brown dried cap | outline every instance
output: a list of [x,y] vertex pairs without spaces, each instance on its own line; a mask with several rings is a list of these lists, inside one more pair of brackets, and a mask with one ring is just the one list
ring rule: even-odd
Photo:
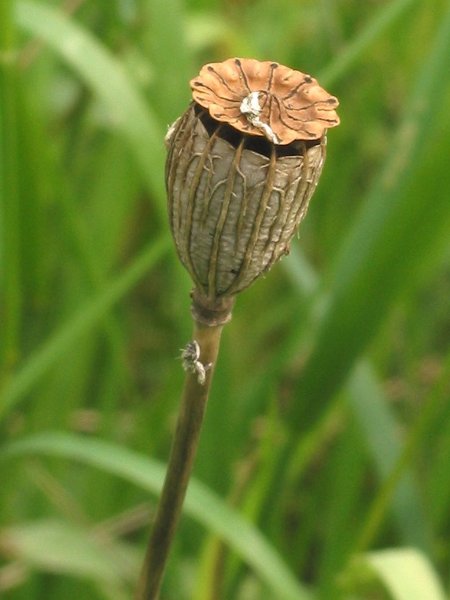
[[241,132],[259,136],[266,136],[271,142],[281,145],[288,144],[296,140],[311,140],[320,139],[327,129],[338,125],[340,121],[335,111],[339,103],[337,99],[326,92],[311,76],[270,61],[261,62],[253,59],[232,58],[220,63],[211,63],[202,67],[199,75],[190,82],[194,100],[209,111],[210,115],[216,120],[227,123]]

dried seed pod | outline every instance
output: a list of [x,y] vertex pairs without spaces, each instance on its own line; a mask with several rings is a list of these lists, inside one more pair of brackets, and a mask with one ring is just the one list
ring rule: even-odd
[[260,275],[266,272],[284,254],[288,253],[290,242],[307,209],[320,175],[325,157],[326,129],[340,123],[335,111],[338,101],[322,89],[312,77],[274,63],[243,59],[231,59],[221,63],[206,65],[191,83],[194,102],[169,130],[167,138],[168,152],[166,171],[170,223],[179,257],[195,282],[194,304],[210,310],[219,310],[226,300],[247,287]]

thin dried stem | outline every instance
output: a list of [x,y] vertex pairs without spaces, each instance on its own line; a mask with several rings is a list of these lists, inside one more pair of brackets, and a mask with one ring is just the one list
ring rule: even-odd
[[183,502],[197,451],[199,437],[219,348],[221,334],[223,325],[208,326],[194,320],[194,329],[193,340],[197,341],[200,349],[200,362],[204,365],[212,365],[207,369],[204,383],[200,384],[198,373],[188,371],[186,377],[178,421],[169,459],[166,476],[146,554],[136,597],[137,600],[157,600],[170,548],[181,513]]

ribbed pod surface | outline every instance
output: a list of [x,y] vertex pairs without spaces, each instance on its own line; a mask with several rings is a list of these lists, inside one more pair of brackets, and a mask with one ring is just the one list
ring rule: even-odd
[[272,144],[266,152],[255,151],[249,143],[249,135],[241,134],[228,141],[227,126],[219,123],[213,128],[205,126],[204,113],[193,103],[174,126],[170,134],[166,175],[169,203],[169,218],[178,254],[199,290],[210,299],[233,295],[249,286],[255,278],[266,271],[284,254],[288,253],[290,242],[307,210],[310,199],[318,182],[325,158],[326,136],[313,142],[298,142],[287,152]]

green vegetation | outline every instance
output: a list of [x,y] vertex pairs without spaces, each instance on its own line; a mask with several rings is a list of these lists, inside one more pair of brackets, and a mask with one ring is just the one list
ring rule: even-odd
[[203,63],[238,56],[275,60],[318,77],[322,85],[340,99],[341,126],[329,134],[327,163],[308,215],[289,256],[267,276],[238,297],[231,324],[226,325],[193,480],[188,491],[183,519],[171,557],[160,600],[445,600],[450,590],[450,403],[449,303],[450,155],[450,3],[446,0],[277,0],[186,0],[1,0],[0,5],[0,262],[1,292],[0,379],[0,597],[15,600],[131,600],[165,468],[183,378],[179,350],[190,339],[189,278],[176,259],[166,220],[164,182],[164,131],[189,103],[189,81]]

